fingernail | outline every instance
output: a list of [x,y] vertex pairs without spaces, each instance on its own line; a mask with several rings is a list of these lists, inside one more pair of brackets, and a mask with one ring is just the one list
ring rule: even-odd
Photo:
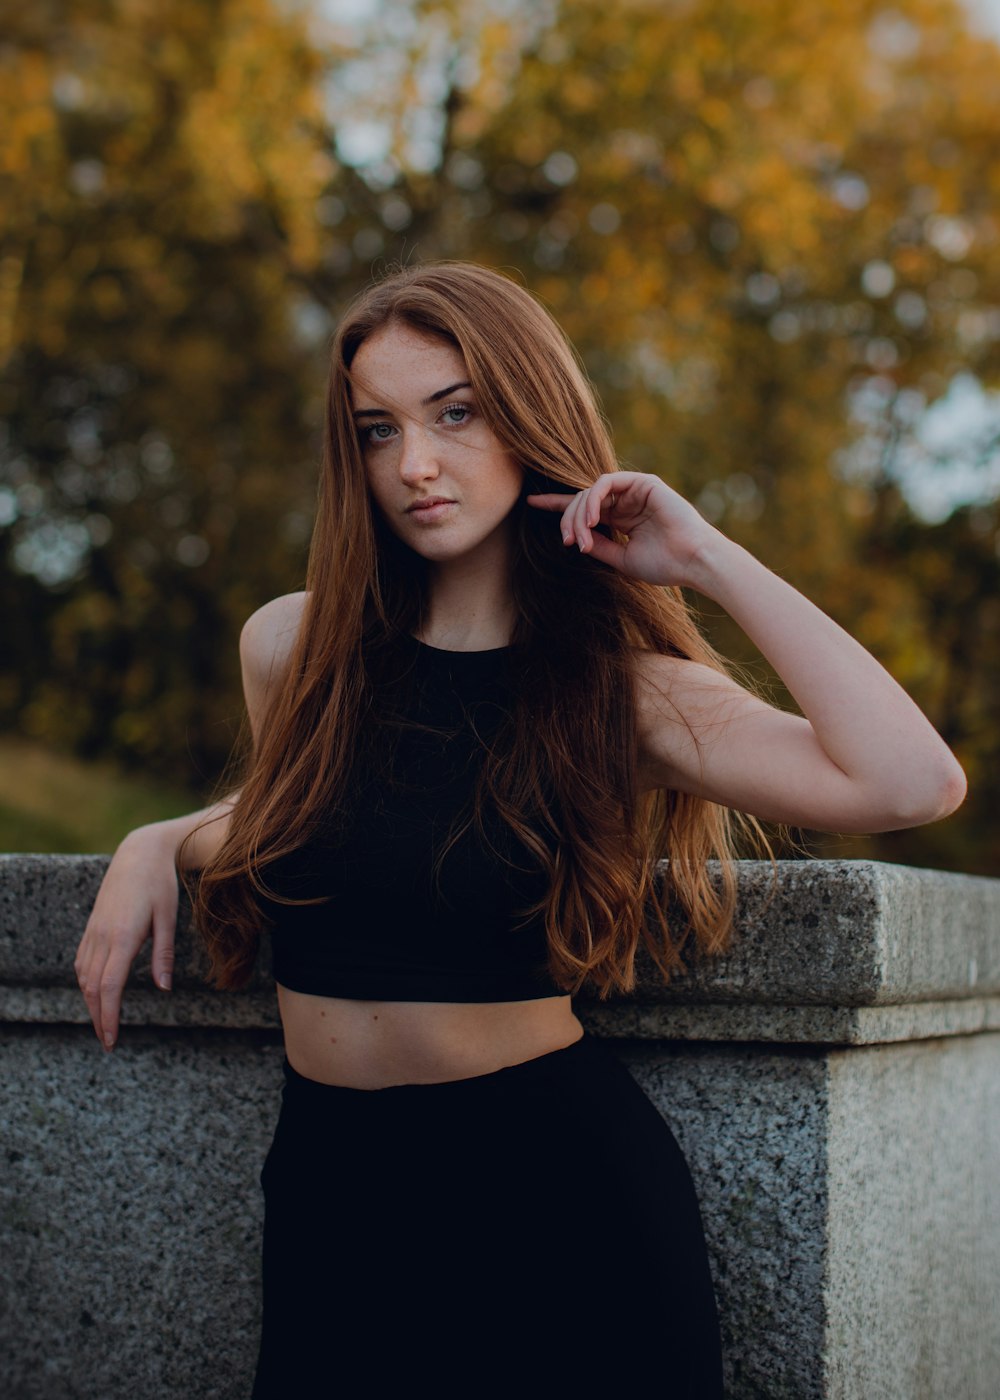
[[104,1043],[106,1048],[110,1050],[114,1045],[114,1037],[108,1032],[104,1037]]
[[172,977],[170,973],[165,973],[160,976],[159,983],[160,988],[165,991],[170,991],[172,986]]

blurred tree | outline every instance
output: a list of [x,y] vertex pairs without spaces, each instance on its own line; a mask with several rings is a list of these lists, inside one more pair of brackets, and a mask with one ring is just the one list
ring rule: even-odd
[[935,658],[921,696],[945,738],[960,751],[973,780],[966,806],[944,825],[879,837],[872,846],[884,858],[1000,874],[1000,823],[997,818],[997,777],[1000,752],[997,728],[1000,671],[1000,507],[995,503],[959,509],[938,524],[925,524],[897,507],[877,542],[885,557],[904,571],[915,599],[915,633]]
[[[434,252],[520,268],[567,328],[599,385],[624,463],[663,474],[714,520],[839,618],[884,660],[945,731],[971,769],[975,796],[956,826],[964,846],[940,857],[995,870],[996,842],[979,836],[993,803],[1000,741],[980,717],[997,710],[996,673],[973,659],[995,604],[996,520],[979,512],[934,529],[915,516],[905,493],[914,455],[901,453],[892,421],[902,407],[913,420],[964,372],[995,381],[1000,363],[1000,257],[997,45],[969,33],[964,9],[952,0],[908,0],[891,8],[872,0],[816,9],[778,0],[711,0],[672,6],[641,0],[615,7],[575,0],[528,43],[511,28],[490,31],[494,42],[518,53],[515,82],[497,84],[497,56],[466,91],[454,93]],[[724,618],[708,622],[726,652],[747,655]],[[892,851],[933,849],[934,835],[892,839]]]
[[0,54],[0,285],[2,467],[6,573],[4,589],[24,599],[30,623],[9,636],[0,682],[2,714],[32,735],[89,754],[109,752],[173,774],[180,763],[196,781],[217,775],[238,706],[235,633],[253,605],[300,582],[315,485],[315,429],[321,380],[315,358],[329,325],[305,292],[311,273],[337,250],[315,207],[342,177],[325,124],[321,86],[326,66],[296,14],[262,0],[160,4],[129,0],[86,0],[71,7],[44,5],[19,10]]
[[[971,803],[951,824],[846,849],[995,871],[1000,823],[992,808],[1000,740],[995,733],[997,518],[992,496],[931,522],[913,509],[928,467],[914,447],[931,404],[948,404],[962,375],[994,384],[1000,357],[1000,260],[997,45],[970,33],[960,0],[856,0],[817,9],[781,0],[514,4],[499,0],[373,0],[370,18],[336,23],[337,8],[262,0],[80,0],[68,21],[55,4],[22,11],[0,56],[0,343],[10,354],[0,393],[8,437],[2,452],[0,591],[26,618],[0,671],[0,718],[51,740],[203,774],[218,770],[236,710],[235,630],[255,603],[300,581],[314,478],[323,342],[344,298],[387,258],[469,257],[519,272],[568,328],[601,392],[623,463],[663,473],[724,528],[826,607],[884,660],[956,745],[974,780]],[[724,618],[706,617],[722,648],[754,663]]]

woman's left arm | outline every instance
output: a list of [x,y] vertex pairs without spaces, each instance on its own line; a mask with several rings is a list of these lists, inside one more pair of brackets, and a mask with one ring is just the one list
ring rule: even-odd
[[[913,701],[869,653],[811,602],[710,524],[657,476],[628,472],[607,474],[566,503],[566,496],[530,496],[528,501],[542,509],[561,510],[563,541],[636,578],[658,584],[691,587],[723,606],[777,671],[803,715],[778,711],[708,666],[647,653],[640,666],[640,720],[648,786],[673,786],[773,821],[840,832],[872,832],[918,825],[944,817],[962,802],[966,785],[961,766]],[[593,531],[599,522],[629,537],[624,545]]]

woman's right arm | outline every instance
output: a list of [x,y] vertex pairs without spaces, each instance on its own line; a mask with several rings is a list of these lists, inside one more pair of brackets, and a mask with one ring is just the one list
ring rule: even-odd
[[[178,897],[177,869],[196,870],[205,866],[225,842],[231,811],[239,795],[237,791],[211,807],[187,815],[137,828],[123,839],[106,872],[75,959],[75,971],[100,1044],[110,1051],[118,1039],[122,993],[132,964],[142,944],[152,935],[152,977],[163,991],[171,990]],[[304,594],[281,597],[259,609],[244,626],[240,641],[244,694],[255,744],[272,697],[285,672],[301,616]]]
[[[137,828],[126,836],[111,859],[75,958],[75,972],[100,1043],[110,1051],[117,1040],[122,994],[129,970],[142,944],[152,935],[152,977],[163,991],[171,990],[178,900],[178,854],[183,854],[182,869],[197,869],[207,863],[225,840],[229,814],[239,793],[234,793],[211,807],[181,817]],[[196,833],[182,851],[181,845],[190,833]]]

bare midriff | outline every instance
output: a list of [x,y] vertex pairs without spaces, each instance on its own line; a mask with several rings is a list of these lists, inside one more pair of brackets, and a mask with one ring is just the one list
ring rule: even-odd
[[437,1083],[479,1076],[567,1047],[582,1037],[584,1028],[571,1009],[571,997],[563,996],[511,1002],[453,1003],[361,1000],[314,996],[277,987],[288,1062],[302,1076],[323,1083],[361,1089],[378,1089],[395,1085]]

